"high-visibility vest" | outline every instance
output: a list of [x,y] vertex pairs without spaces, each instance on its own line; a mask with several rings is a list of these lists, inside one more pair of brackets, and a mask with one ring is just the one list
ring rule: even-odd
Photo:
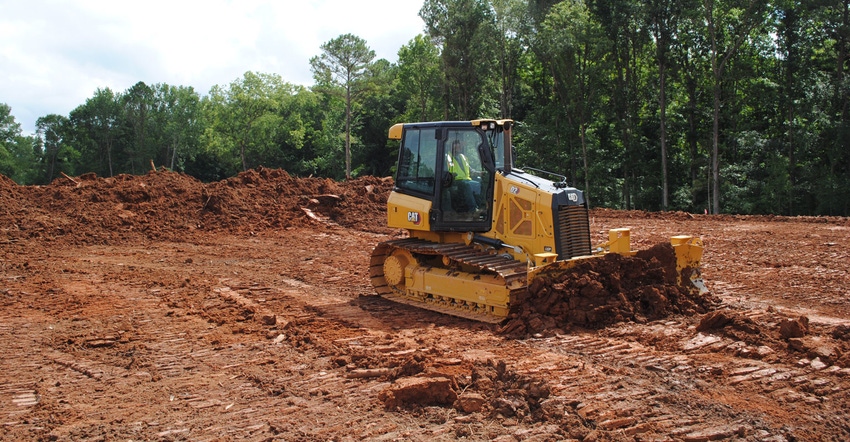
[[455,159],[451,154],[447,155],[448,171],[455,175],[455,179],[460,180],[471,180],[470,167],[466,157],[462,154],[459,154]]

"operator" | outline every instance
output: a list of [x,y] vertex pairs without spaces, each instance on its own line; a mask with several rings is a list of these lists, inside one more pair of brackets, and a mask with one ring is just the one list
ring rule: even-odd
[[451,153],[446,156],[448,170],[454,177],[454,183],[462,203],[465,210],[457,210],[460,211],[471,211],[475,210],[477,205],[475,201],[474,192],[474,188],[471,176],[469,162],[464,154],[459,140],[455,140],[452,144]]

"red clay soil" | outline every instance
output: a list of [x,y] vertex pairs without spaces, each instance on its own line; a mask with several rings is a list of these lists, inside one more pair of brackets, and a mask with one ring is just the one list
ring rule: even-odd
[[163,171],[138,176],[62,178],[46,186],[20,186],[0,175],[0,440],[336,440],[406,440],[593,441],[628,440],[737,441],[850,440],[850,244],[850,220],[843,218],[719,216],[592,209],[592,241],[601,244],[612,227],[631,227],[634,249],[651,249],[676,234],[696,235],[706,243],[702,272],[712,295],[694,299],[672,289],[663,259],[628,262],[612,256],[531,289],[517,333],[504,334],[502,326],[479,323],[398,304],[374,296],[368,275],[369,256],[376,243],[404,234],[385,227],[385,203],[393,181],[369,176],[345,182],[291,176],[280,170],[257,169],[208,185],[187,176]]

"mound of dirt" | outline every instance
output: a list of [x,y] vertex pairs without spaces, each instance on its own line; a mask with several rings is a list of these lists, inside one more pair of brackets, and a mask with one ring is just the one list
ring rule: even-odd
[[574,326],[597,328],[624,321],[644,322],[659,319],[673,314],[692,315],[708,312],[718,301],[712,294],[702,294],[677,282],[676,261],[672,246],[667,242],[640,252],[632,258],[612,253],[597,259],[587,259],[565,271],[554,274],[545,274],[533,280],[527,291],[526,298],[519,300],[501,330],[506,335],[519,335],[560,329],[564,330]]
[[385,231],[386,202],[393,180],[365,177],[345,182],[338,182],[325,178],[296,178],[279,169],[272,170],[261,168],[244,172],[235,177],[206,186],[203,191],[203,222],[211,228],[238,231],[247,229],[261,230],[265,228],[283,228],[303,225],[313,220],[325,217],[342,226],[367,231]]
[[0,175],[0,202],[7,211],[12,210],[17,210],[20,200],[18,197],[17,191],[18,185],[13,181],[3,175]]
[[8,178],[0,176],[0,214],[0,224],[12,226],[4,232],[10,240],[33,238],[77,244],[99,244],[144,239],[178,240],[189,232],[200,231],[248,233],[330,223],[366,231],[386,233],[386,200],[393,184],[390,178],[365,177],[343,182],[320,178],[297,178],[280,169],[257,168],[247,171],[227,180],[206,184],[188,175],[165,171],[152,171],[145,175],[122,175],[106,178],[98,177],[94,174],[60,178],[45,186],[18,186]]

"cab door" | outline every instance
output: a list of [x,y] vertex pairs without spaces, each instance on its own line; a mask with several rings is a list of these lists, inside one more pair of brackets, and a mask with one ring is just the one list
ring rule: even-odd
[[456,127],[446,127],[439,133],[438,148],[438,179],[434,205],[431,216],[432,231],[464,231],[485,232],[490,230],[491,224],[494,167],[493,156],[486,138],[476,127],[469,125],[460,125]]

